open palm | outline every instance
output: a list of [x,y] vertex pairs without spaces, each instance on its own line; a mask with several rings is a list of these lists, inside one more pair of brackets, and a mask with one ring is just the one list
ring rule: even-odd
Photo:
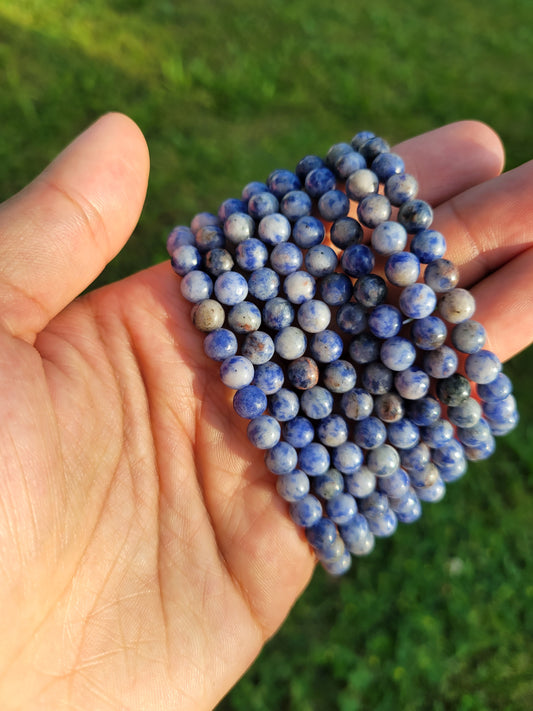
[[[282,621],[313,572],[314,558],[275,492],[272,476],[246,438],[244,422],[232,414],[231,395],[217,379],[217,367],[205,357],[171,267],[165,263],[76,299],[123,244],[137,221],[146,188],[148,161],[145,143],[136,126],[124,116],[109,114],[76,140],[35,182],[0,208],[0,373],[1,443],[0,544],[2,629],[0,647],[0,705],[2,709],[211,709],[238,679]],[[462,279],[479,297],[478,315],[487,328],[491,347],[504,359],[528,344],[533,330],[527,226],[533,219],[527,198],[533,182],[533,168],[527,165],[497,179],[503,160],[499,139],[483,124],[462,121],[396,147],[421,182],[422,196],[438,207],[435,225],[447,235],[450,257],[461,266]],[[507,325],[512,311],[522,314],[520,334]]]

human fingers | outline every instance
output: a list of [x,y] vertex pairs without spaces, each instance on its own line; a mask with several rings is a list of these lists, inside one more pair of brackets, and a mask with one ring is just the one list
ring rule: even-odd
[[0,207],[0,323],[10,332],[31,342],[53,317],[90,284],[128,239],[138,219],[145,196],[149,165],[148,150],[142,134],[133,121],[121,114],[108,114],[98,120],[75,140],[28,186]]

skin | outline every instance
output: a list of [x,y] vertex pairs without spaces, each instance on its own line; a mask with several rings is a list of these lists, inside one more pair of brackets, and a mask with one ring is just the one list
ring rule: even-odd
[[[217,379],[217,365],[206,358],[169,263],[156,266],[112,285],[77,297],[127,241],[139,217],[148,178],[148,151],[140,131],[127,117],[111,113],[98,121],[72,143],[40,177],[0,208],[0,378],[1,442],[0,547],[2,628],[0,638],[0,708],[5,709],[140,709],[210,709],[228,692],[273,635],[310,579],[315,561],[301,534],[291,522],[263,462],[263,455],[248,444],[244,423],[231,412],[231,394]],[[437,208],[434,226],[447,236],[449,257],[461,267],[461,286],[472,287],[479,304],[476,317],[487,327],[490,348],[505,360],[529,344],[533,327],[531,272],[533,256],[528,228],[533,222],[533,162],[501,176],[504,152],[494,131],[479,122],[460,122],[418,137],[395,147],[421,183],[421,195]],[[519,316],[521,329],[511,327]]]

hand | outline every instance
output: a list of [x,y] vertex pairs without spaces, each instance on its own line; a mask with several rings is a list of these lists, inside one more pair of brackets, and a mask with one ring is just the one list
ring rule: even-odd
[[[246,441],[245,423],[231,413],[231,395],[218,380],[217,366],[206,358],[168,262],[76,299],[130,236],[142,206],[148,173],[147,149],[138,128],[122,115],[107,115],[82,135],[31,185],[0,208],[0,407],[2,411],[1,450],[0,562],[4,578],[1,591],[0,700],[1,709],[210,709],[233,686],[281,623],[312,574],[314,559],[300,532],[293,525],[258,452]],[[490,346],[504,359],[528,345],[533,328],[530,275],[533,258],[526,233],[533,220],[533,164],[497,178],[504,160],[498,138],[484,124],[461,122],[411,140],[396,147],[421,183],[421,196],[437,206],[435,226],[447,235],[450,257],[461,266],[463,285],[472,285],[479,300],[478,315],[488,330]],[[519,313],[521,327],[517,332],[511,315]]]

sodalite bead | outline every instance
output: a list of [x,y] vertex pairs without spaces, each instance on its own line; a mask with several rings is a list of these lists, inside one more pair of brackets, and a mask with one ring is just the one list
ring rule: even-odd
[[444,322],[439,318],[435,316],[427,316],[413,322],[411,330],[411,336],[414,343],[420,350],[432,350],[438,348],[445,342],[447,335],[447,328]]
[[408,234],[403,226],[396,222],[392,221],[384,221],[377,226],[373,231],[371,237],[371,244],[376,253],[387,256],[403,251],[407,243]]
[[295,244],[304,249],[308,249],[315,245],[321,244],[325,236],[325,229],[321,221],[314,217],[309,216],[300,218],[295,224],[292,231],[292,238]]
[[302,356],[305,352],[307,345],[307,340],[303,331],[297,327],[289,326],[280,330],[276,335],[274,339],[275,350],[282,359],[289,360],[294,360]]
[[264,304],[262,313],[264,324],[268,327],[275,330],[280,330],[289,326],[293,323],[294,317],[294,309],[291,303],[282,297],[275,297]]
[[317,385],[303,392],[300,397],[301,408],[307,417],[313,420],[321,420],[331,414],[333,406],[333,396],[329,391],[322,387]]
[[451,423],[459,427],[471,427],[477,424],[482,414],[482,408],[478,401],[470,397],[464,401],[461,405],[448,407],[448,417]]
[[333,273],[337,266],[337,256],[335,252],[331,247],[322,244],[311,247],[307,252],[305,256],[304,261],[307,271],[315,277],[322,277]]
[[276,480],[276,488],[279,495],[287,502],[294,502],[301,499],[309,493],[310,489],[310,484],[308,476],[302,470],[296,469],[290,473],[279,476]]
[[250,216],[254,219],[258,221],[269,215],[278,213],[279,207],[279,200],[270,192],[265,192],[261,193],[256,193],[249,199],[247,208]]
[[335,273],[327,275],[320,280],[319,287],[322,300],[327,304],[331,306],[341,306],[350,300],[352,292],[352,284],[349,278],[345,274]]
[[380,342],[377,337],[371,333],[363,332],[354,336],[350,343],[349,350],[350,357],[356,364],[364,364],[369,363],[378,359],[380,350]]
[[354,428],[353,441],[360,447],[364,449],[373,449],[384,444],[387,437],[387,431],[383,423],[376,417],[370,416],[365,419],[357,422]]
[[387,278],[393,285],[404,287],[415,284],[420,274],[420,264],[418,258],[413,253],[403,251],[390,255],[385,265],[385,273]]
[[470,397],[471,389],[469,381],[462,375],[458,373],[454,374],[437,382],[436,389],[437,396],[442,403],[451,406],[456,406],[461,404]]
[[416,357],[416,349],[410,341],[402,337],[396,336],[383,341],[380,351],[380,357],[383,364],[392,371],[400,371],[404,370],[412,365]]
[[465,362],[465,372],[468,378],[473,381],[480,384],[486,384],[491,382],[497,377],[500,372],[502,367],[500,361],[496,355],[490,351],[486,350],[480,350],[478,352],[468,355]]
[[217,215],[215,215],[209,212],[202,212],[196,214],[192,219],[190,225],[190,229],[195,235],[198,231],[198,230],[206,226],[220,226],[220,220]]
[[244,300],[248,293],[248,284],[244,276],[237,272],[232,271],[220,274],[216,279],[214,286],[214,292],[217,298],[222,304],[229,305],[234,305]]
[[353,244],[358,244],[362,242],[364,235],[363,229],[359,222],[353,218],[346,216],[338,219],[331,225],[330,232],[330,238],[333,245],[343,250]]
[[258,181],[251,181],[245,185],[242,191],[241,195],[241,199],[247,203],[251,197],[256,194],[268,191],[267,185],[265,183]]
[[276,363],[270,361],[268,362],[254,367],[254,376],[252,384],[258,387],[267,395],[271,395],[278,391],[283,386],[284,380],[284,373],[282,368]]
[[382,363],[377,361],[367,365],[364,369],[361,378],[362,384],[370,394],[374,395],[381,395],[391,390],[393,383],[393,372]]
[[260,416],[265,410],[267,406],[267,397],[260,389],[253,385],[249,385],[237,391],[233,398],[233,406],[236,413],[243,418],[251,419]]
[[349,302],[342,305],[337,312],[336,319],[337,326],[345,333],[355,335],[362,333],[366,329],[367,323],[367,314],[366,309],[357,303]]
[[350,152],[352,153],[346,153],[340,156],[335,163],[334,169],[336,174],[342,179],[345,180],[353,173],[358,170],[366,168],[366,161],[362,155],[355,151]]
[[238,244],[254,236],[255,228],[255,224],[253,219],[249,214],[242,212],[234,212],[225,220],[223,230],[225,236],[230,243],[234,244]]
[[300,408],[300,404],[297,394],[286,388],[280,388],[277,392],[271,395],[268,400],[268,406],[270,414],[279,422],[286,422],[296,417]]
[[318,198],[323,194],[330,190],[334,189],[336,184],[336,179],[334,174],[329,168],[321,167],[311,171],[306,175],[305,182],[305,189],[312,198]]
[[213,290],[213,283],[210,277],[204,272],[197,270],[193,270],[186,274],[181,281],[180,286],[180,290],[185,299],[190,302],[195,303],[202,301],[209,298]]
[[313,490],[315,494],[325,500],[333,498],[342,492],[344,488],[344,477],[337,469],[331,468],[324,474],[313,478]]
[[[342,416],[336,414],[330,415],[320,421],[317,431],[317,435],[321,443],[329,447],[334,447],[338,446],[346,441],[348,437],[348,428],[346,422]],[[302,403],[302,407],[305,412],[305,408]]]
[[169,256],[172,256],[173,252],[179,247],[183,245],[195,245],[194,234],[189,227],[182,225],[177,225],[172,229],[167,238],[166,246]]
[[353,474],[360,468],[363,463],[363,454],[361,449],[354,443],[347,441],[332,449],[332,461],[334,467],[344,474]]
[[357,498],[360,499],[370,495],[375,490],[377,480],[375,475],[367,466],[363,465],[353,474],[344,476],[344,480],[347,491]]
[[445,345],[443,345],[438,348],[428,352],[424,355],[423,362],[424,369],[432,378],[446,378],[456,372],[458,365],[458,358],[456,352],[451,348]]
[[299,190],[294,190],[285,194],[282,199],[280,205],[280,211],[289,221],[293,222],[302,217],[311,214],[312,203],[311,199],[306,192]]
[[397,394],[393,392],[389,392],[375,398],[374,403],[374,413],[380,420],[386,423],[391,423],[400,420],[404,415],[404,403],[402,398]]
[[392,475],[400,466],[400,458],[396,449],[392,446],[388,444],[384,444],[369,451],[367,457],[367,467],[378,477],[384,477]]
[[219,328],[207,334],[204,340],[204,351],[207,356],[217,361],[222,361],[236,354],[238,345],[237,340],[232,331],[224,328]]
[[247,206],[246,202],[238,198],[228,198],[222,202],[218,210],[217,214],[219,221],[223,223],[230,215],[236,212],[242,213],[246,211]]
[[313,359],[306,357],[301,357],[291,362],[287,369],[287,377],[292,385],[299,390],[307,390],[314,387],[318,383],[319,373],[318,367],[316,363]]
[[274,246],[278,244],[289,240],[291,233],[291,225],[288,219],[280,213],[275,213],[264,216],[260,221],[258,225],[257,232],[260,239],[266,244],[270,246]]
[[269,471],[277,475],[285,475],[290,473],[296,468],[298,457],[296,449],[287,442],[280,441],[266,452],[265,459],[265,463]]
[[422,370],[415,366],[411,366],[396,375],[394,381],[396,389],[403,398],[409,400],[414,400],[425,396],[429,390],[430,380],[428,375]]
[[375,274],[368,274],[359,278],[356,283],[353,291],[356,301],[363,306],[368,308],[372,308],[380,304],[385,300],[387,293],[387,287],[383,278]]
[[506,399],[512,392],[512,384],[508,376],[501,372],[490,383],[484,384],[478,384],[477,389],[477,393],[482,400],[487,403],[495,402]]
[[322,516],[322,506],[319,500],[311,494],[307,494],[307,495],[295,502],[290,504],[290,516],[297,525],[304,527],[309,527],[315,524]]
[[298,416],[293,419],[283,423],[283,435],[284,439],[295,447],[299,449],[311,443],[314,437],[314,428],[311,422],[306,417]]
[[289,301],[295,304],[301,304],[312,299],[314,297],[316,289],[316,283],[313,277],[307,271],[295,271],[286,277],[283,285],[283,289]]
[[191,271],[197,269],[201,264],[202,258],[197,248],[193,245],[187,244],[183,244],[175,249],[172,253],[171,258],[171,265],[174,271],[180,276],[184,276]]
[[311,300],[302,304],[298,310],[297,319],[300,326],[304,331],[311,333],[317,333],[322,331],[329,325],[331,318],[331,313],[329,307],[324,302],[316,300]]
[[261,301],[266,301],[277,296],[279,288],[280,282],[279,276],[271,269],[266,266],[253,272],[248,279],[248,284],[249,294]]
[[366,518],[361,514],[357,514],[346,524],[339,527],[340,534],[348,550],[355,555],[367,555],[374,549],[374,537],[369,528]]
[[378,136],[373,136],[361,144],[358,150],[366,160],[368,164],[371,164],[379,154],[388,152],[390,151],[390,147],[387,141]]
[[418,191],[418,183],[412,175],[406,173],[391,176],[385,183],[385,194],[393,205],[397,207],[401,206],[405,202],[414,198]]
[[338,394],[347,392],[353,389],[356,383],[357,376],[354,366],[348,361],[340,359],[327,364],[322,373],[323,382],[330,392]]
[[363,168],[364,169],[357,170],[348,176],[345,185],[346,193],[351,200],[360,201],[369,195],[376,194],[379,187],[379,180],[376,174],[369,169]]
[[425,284],[420,283],[416,283],[403,288],[399,301],[400,308],[407,318],[421,319],[430,316],[436,307],[437,299],[434,291]]
[[342,339],[336,332],[327,329],[312,336],[310,344],[310,350],[313,357],[321,363],[330,363],[339,359],[342,354],[344,346]]
[[381,304],[374,308],[368,317],[368,326],[371,332],[379,338],[386,339],[397,335],[400,330],[402,323],[402,319],[400,311],[394,306],[387,304]]
[[445,293],[450,291],[456,287],[459,279],[459,272],[456,266],[450,261],[444,258],[440,258],[429,264],[424,273],[424,282],[433,289],[436,293]]
[[213,331],[223,326],[225,318],[225,313],[223,308],[218,301],[211,299],[206,299],[195,304],[192,309],[191,314],[193,323],[198,330],[205,332]]
[[354,517],[357,512],[357,504],[354,497],[348,493],[340,493],[335,497],[327,501],[326,506],[327,513],[330,519],[337,524],[341,525],[345,525]]
[[341,258],[341,264],[343,269],[349,276],[356,277],[360,277],[371,272],[374,267],[375,262],[373,253],[366,245],[360,244],[355,244],[349,246],[344,252]]
[[270,255],[270,263],[273,269],[279,274],[285,276],[300,269],[303,259],[302,252],[298,246],[291,242],[285,242],[275,246]]
[[427,426],[432,424],[440,418],[441,414],[441,405],[433,396],[426,396],[417,400],[409,401],[407,404],[407,414],[410,420],[417,426]]
[[325,474],[330,467],[330,454],[325,446],[316,442],[313,442],[301,448],[299,454],[299,467],[305,471],[310,476],[319,476]]
[[296,167],[295,172],[301,182],[304,182],[306,177],[308,173],[317,168],[324,167],[324,161],[319,156],[313,155],[307,155],[299,161]]
[[223,273],[231,270],[234,265],[234,261],[229,251],[223,248],[215,248],[206,253],[204,257],[204,262],[206,270],[210,275],[216,278]]
[[394,153],[385,152],[379,154],[373,161],[371,165],[372,172],[375,172],[381,182],[385,182],[393,175],[404,173],[405,167],[404,161],[399,155]]
[[446,241],[442,233],[435,230],[424,229],[419,231],[414,235],[410,245],[410,249],[418,258],[421,263],[427,264],[443,257],[446,250]]
[[388,221],[391,215],[391,204],[386,196],[379,194],[368,195],[361,200],[357,209],[357,215],[360,222],[365,226],[373,229],[383,222]]
[[484,327],[477,321],[469,319],[454,326],[451,333],[451,339],[453,344],[456,349],[464,353],[475,353],[482,349],[485,344],[486,338],[486,333]]
[[242,346],[241,351],[242,355],[246,356],[254,365],[259,365],[265,363],[271,359],[275,351],[273,339],[267,333],[258,330],[247,335]]
[[268,258],[268,251],[264,243],[258,239],[252,237],[238,244],[234,254],[238,265],[245,271],[252,271],[264,267]]
[[387,436],[390,444],[398,449],[411,449],[419,442],[420,436],[418,427],[409,418],[405,418],[393,423],[387,424]]
[[228,314],[228,323],[233,331],[239,334],[252,332],[258,330],[261,324],[261,313],[258,307],[254,304],[248,301],[244,301],[232,307]]
[[204,254],[213,249],[224,247],[225,241],[225,237],[221,228],[217,226],[206,226],[199,229],[195,234],[195,244],[200,253]]
[[248,359],[243,356],[234,355],[228,358],[223,361],[220,368],[220,374],[222,382],[229,388],[240,389],[250,384],[254,377],[254,366]]
[[339,190],[333,189],[321,195],[318,201],[318,208],[320,216],[327,221],[333,221],[343,217],[347,216],[350,208],[350,203],[348,198],[345,193]]
[[429,228],[433,220],[433,211],[428,203],[419,199],[412,199],[402,203],[399,210],[397,219],[400,224],[402,224],[409,233],[414,233]]
[[300,189],[301,185],[299,178],[292,172],[286,169],[276,169],[268,177],[266,183],[269,190],[279,199],[291,191],[298,190]]
[[409,491],[411,486],[409,477],[405,470],[399,467],[391,476],[379,479],[379,490],[384,493],[389,497],[389,506],[390,504],[390,498],[399,499],[405,496]]

